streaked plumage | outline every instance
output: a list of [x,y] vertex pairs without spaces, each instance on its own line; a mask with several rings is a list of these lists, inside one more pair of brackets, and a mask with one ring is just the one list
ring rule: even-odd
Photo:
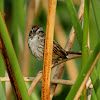
[[[32,53],[38,60],[42,61],[43,59],[44,51],[45,39],[45,35],[43,31],[43,28],[37,25],[34,25],[31,30],[29,34],[28,43],[28,45]],[[55,62],[60,60],[63,59],[67,58],[68,54],[54,39],[53,44],[53,49],[52,62],[55,63]]]

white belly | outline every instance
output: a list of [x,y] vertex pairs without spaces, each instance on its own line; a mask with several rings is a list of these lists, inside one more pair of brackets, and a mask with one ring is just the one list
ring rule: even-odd
[[[44,48],[43,47],[41,48],[39,41],[38,43],[37,40],[39,38],[34,38],[32,39],[28,39],[28,44],[30,49],[32,53],[38,60],[42,61],[43,60],[43,56],[44,54],[43,53]],[[43,50],[41,50],[42,48]]]

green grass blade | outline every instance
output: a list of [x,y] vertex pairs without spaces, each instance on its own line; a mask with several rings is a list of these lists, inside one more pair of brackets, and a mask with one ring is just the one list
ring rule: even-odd
[[4,91],[1,81],[0,82],[0,100],[6,100],[5,92]]
[[23,37],[24,40],[25,25],[26,25],[25,22],[25,13],[24,4],[24,0],[16,0],[18,1],[15,0],[14,1],[16,4],[17,10],[16,8],[17,16],[18,24],[22,33]]
[[100,37],[100,4],[99,0],[91,0],[93,8],[95,18],[96,22],[99,35]]
[[86,65],[82,70],[79,75],[74,85],[70,91],[67,97],[66,96],[66,100],[73,100],[73,99],[75,96],[83,81],[86,75],[91,67],[91,66],[93,63],[93,62],[95,59],[100,50],[100,43],[99,41],[95,48],[92,54],[90,55]]
[[97,66],[97,71],[100,79],[100,58],[99,58]]
[[71,18],[73,24],[76,34],[80,47],[81,49],[82,47],[82,29],[79,21],[77,15],[75,8],[72,2],[72,0],[65,0],[69,14]]
[[[5,66],[2,58],[1,51],[0,53],[0,77],[5,77]],[[0,7],[1,11],[3,14],[4,16],[4,0],[0,0]],[[5,88],[5,82],[2,82],[3,88]]]
[[[4,63],[1,52],[0,50],[0,77],[5,77],[5,67]],[[2,82],[3,87],[5,90],[5,82]]]
[[29,100],[29,96],[24,82],[23,77],[21,73],[18,61],[14,51],[14,48],[13,47],[10,39],[9,36],[7,29],[2,16],[1,11],[0,13],[0,29],[1,35],[5,45],[9,59],[11,63],[12,67],[12,69],[14,73],[18,86],[23,99],[24,100]]
[[97,98],[93,87],[91,95],[91,100],[97,100]]
[[12,0],[11,4],[12,2],[12,13],[11,26],[12,42],[17,56],[18,59],[19,57],[19,44],[18,31],[18,21],[19,23],[17,16],[17,10],[16,5],[17,1],[16,0]]
[[100,79],[97,72],[96,68],[94,68],[93,72],[91,74],[91,78],[94,89],[97,99],[98,100],[100,100]]
[[4,0],[0,0],[0,8],[2,13],[4,14]]
[[[87,43],[88,37],[88,33],[89,19],[89,1],[91,0],[85,0],[84,11],[84,20],[83,31],[83,35],[82,48],[82,68],[85,67],[88,57],[88,48]],[[82,94],[81,99],[82,100],[86,99],[86,88],[85,88]]]
[[83,35],[82,48],[82,68],[86,65],[88,54],[88,48],[87,43],[88,37],[88,33],[89,19],[89,0],[85,0],[84,13],[84,20],[83,31]]
[[[100,4],[99,0],[91,0],[92,5],[94,13],[96,23],[98,32],[99,34],[99,38],[100,36],[100,13],[99,8],[100,10]],[[94,69],[91,75],[91,79],[94,86],[94,90],[96,94],[98,100],[100,100],[100,96],[99,98],[100,92],[100,79],[99,74],[98,74],[96,69]],[[100,40],[99,39],[99,41],[100,41]]]

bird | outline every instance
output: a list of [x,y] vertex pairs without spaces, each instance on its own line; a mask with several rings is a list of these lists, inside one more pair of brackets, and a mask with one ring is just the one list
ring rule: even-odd
[[[44,32],[42,27],[38,25],[33,25],[29,33],[28,41],[28,45],[31,52],[33,56],[37,58],[39,61],[43,61],[44,56],[45,42],[45,38],[46,36]],[[69,53],[74,54],[79,54],[79,55],[82,53],[78,53],[66,51],[59,45],[59,43],[54,40],[53,39],[53,44],[52,59],[52,64],[53,64],[59,61],[66,59],[68,59],[68,55]]]

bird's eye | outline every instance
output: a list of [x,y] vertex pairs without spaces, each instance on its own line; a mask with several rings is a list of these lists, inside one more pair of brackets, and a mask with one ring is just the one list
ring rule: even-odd
[[32,29],[29,34],[29,36],[31,36],[33,31]]

